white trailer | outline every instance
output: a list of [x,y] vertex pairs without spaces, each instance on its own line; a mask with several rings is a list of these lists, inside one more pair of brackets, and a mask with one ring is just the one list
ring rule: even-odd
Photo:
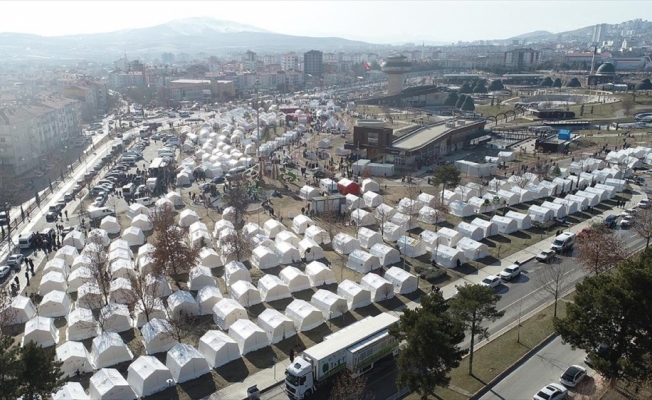
[[397,355],[399,342],[388,331],[389,327],[399,321],[398,317],[385,313],[373,317],[368,317],[324,338],[322,342],[304,351],[286,370],[286,392],[290,399],[301,400],[305,398],[319,386],[345,369],[350,371],[355,377],[373,368],[375,362],[389,355]]

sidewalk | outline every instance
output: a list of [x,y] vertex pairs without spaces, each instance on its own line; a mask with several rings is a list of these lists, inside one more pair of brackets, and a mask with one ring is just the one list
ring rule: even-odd
[[[247,398],[247,388],[256,385],[262,391],[283,383],[285,370],[290,363],[289,358],[276,363],[274,367],[267,368],[247,377],[244,381],[232,384],[212,394],[208,399],[215,400],[242,400]],[[550,245],[554,240],[554,235],[524,249],[493,264],[485,267],[473,274],[441,287],[442,295],[447,299],[453,296],[457,291],[457,286],[468,283],[477,284],[489,275],[496,275],[506,267],[518,261],[523,263],[532,259],[543,250],[550,249]],[[631,185],[633,193],[632,198],[625,207],[630,208],[638,204],[640,200],[648,198],[639,186]],[[589,226],[590,219],[565,230],[576,233]],[[401,308],[393,311],[399,312],[406,307],[412,309],[418,307],[418,302],[412,301]],[[595,214],[594,218],[602,218],[614,213],[612,209],[599,214]]]

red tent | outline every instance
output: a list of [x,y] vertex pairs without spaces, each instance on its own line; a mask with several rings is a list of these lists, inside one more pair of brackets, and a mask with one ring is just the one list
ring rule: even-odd
[[342,178],[338,183],[338,191],[343,195],[350,194],[359,195],[360,193],[360,187],[357,183],[345,178]]

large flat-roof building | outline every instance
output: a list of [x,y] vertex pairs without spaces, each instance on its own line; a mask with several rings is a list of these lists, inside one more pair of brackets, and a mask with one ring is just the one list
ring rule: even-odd
[[539,63],[539,51],[529,48],[525,49],[516,49],[504,52],[504,65],[507,67],[522,69],[528,69],[535,66]]

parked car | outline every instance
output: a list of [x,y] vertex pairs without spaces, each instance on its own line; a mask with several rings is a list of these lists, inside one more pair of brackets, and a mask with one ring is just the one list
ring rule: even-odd
[[50,223],[52,222],[56,222],[58,219],[58,213],[54,212],[48,212],[46,215],[46,222]]
[[0,279],[4,280],[5,279],[8,277],[11,271],[11,269],[9,266],[3,265],[4,266],[0,266]]
[[615,228],[617,224],[618,218],[618,216],[611,214],[613,215],[608,215],[604,220],[605,227],[606,226],[610,228]]
[[538,393],[533,396],[533,400],[561,400],[566,398],[568,391],[566,388],[559,384],[555,383],[550,383],[541,389]]
[[535,257],[537,261],[545,263],[548,263],[555,258],[556,254],[557,253],[553,250],[543,250]]
[[634,216],[632,215],[628,215],[624,217],[623,217],[620,222],[620,226],[625,228],[629,228],[632,224],[634,219]]
[[496,287],[500,284],[501,280],[498,276],[492,275],[485,277],[481,282],[480,285],[486,286],[491,288],[495,288]]
[[23,261],[24,257],[22,254],[13,254],[8,257],[7,261],[7,265],[12,266],[16,266],[20,267]]
[[521,276],[520,275],[522,271],[520,265],[516,264],[512,264],[504,269],[500,274],[500,278],[503,280],[509,281],[516,277]]
[[224,183],[224,177],[222,176],[218,176],[220,177],[216,177],[211,180],[211,183],[217,184],[221,184]]
[[650,201],[647,199],[643,199],[641,200],[640,200],[637,206],[638,208],[645,209],[649,207],[650,205]]
[[150,197],[142,197],[140,198],[135,199],[135,200],[136,203],[141,204],[145,206],[150,206],[154,204],[155,203],[153,199]]
[[564,373],[560,377],[560,383],[567,387],[576,387],[586,376],[586,369],[578,365],[573,365],[568,367]]

